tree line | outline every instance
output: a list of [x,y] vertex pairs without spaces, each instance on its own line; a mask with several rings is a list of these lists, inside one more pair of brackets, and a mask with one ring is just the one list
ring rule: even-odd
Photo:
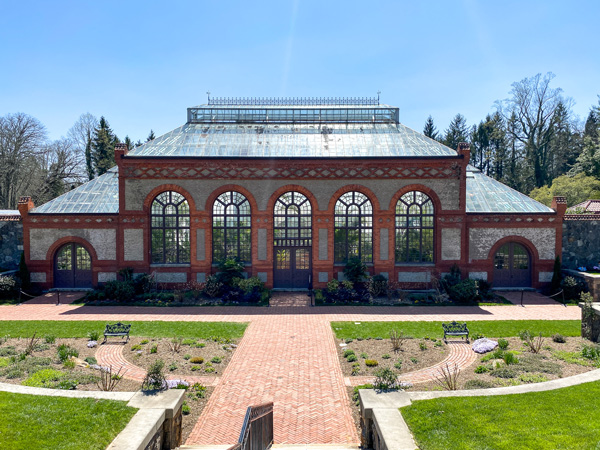
[[464,116],[458,113],[444,132],[438,131],[431,116],[427,118],[423,131],[425,135],[456,150],[459,142],[471,142],[471,158],[470,163],[485,174],[548,205],[554,195],[565,195],[570,206],[590,198],[600,198],[600,104],[592,106],[586,120],[582,122],[572,112],[573,101],[563,95],[562,89],[550,86],[555,75],[548,73],[533,76],[514,83],[507,99],[495,101],[495,110],[477,124],[469,127]]
[[[67,136],[53,141],[48,139],[46,128],[38,119],[23,113],[16,113],[0,117],[0,209],[16,209],[20,195],[30,195],[38,206],[97,176],[104,174],[115,165],[114,156],[115,145],[121,142],[115,134],[104,117],[98,119],[90,113],[82,114],[73,126],[68,130]],[[130,149],[143,143],[139,140],[134,143],[127,135],[123,141]],[[155,139],[152,129],[146,141]]]

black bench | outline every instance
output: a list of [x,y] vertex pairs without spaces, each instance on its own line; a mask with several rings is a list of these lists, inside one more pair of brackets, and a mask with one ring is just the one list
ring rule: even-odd
[[444,342],[448,343],[447,342],[447,336],[466,336],[466,342],[469,343],[469,331],[466,323],[458,323],[454,321],[450,323],[441,323],[444,331]]
[[107,342],[107,337],[112,336],[126,336],[127,338],[126,343],[129,339],[129,335],[131,324],[124,324],[119,322],[114,324],[107,324],[104,333],[104,339],[103,343]]

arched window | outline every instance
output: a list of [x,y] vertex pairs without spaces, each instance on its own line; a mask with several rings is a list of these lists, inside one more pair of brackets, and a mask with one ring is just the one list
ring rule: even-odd
[[369,199],[363,194],[359,192],[347,192],[340,197],[336,203],[335,207],[334,250],[334,261],[337,263],[346,263],[350,258],[358,257],[364,262],[372,262],[373,258],[373,226],[372,205]]
[[428,263],[433,262],[433,253],[434,245],[433,241],[434,231],[434,209],[432,201],[428,195],[418,191],[412,191],[403,195],[398,201],[396,207],[396,231],[395,258],[397,263]]
[[158,195],[151,204],[151,261],[155,264],[177,264],[190,263],[190,219],[188,202],[181,194],[171,191],[167,191]]
[[212,234],[213,252],[213,261],[215,262],[232,257],[244,262],[251,262],[251,210],[250,205],[247,199],[243,194],[233,191],[229,191],[220,195],[215,201],[213,205],[213,230]]
[[311,205],[307,197],[298,192],[287,192],[280,196],[275,203],[274,212],[274,245],[281,247],[287,246],[302,247],[307,247],[312,245],[312,226]]

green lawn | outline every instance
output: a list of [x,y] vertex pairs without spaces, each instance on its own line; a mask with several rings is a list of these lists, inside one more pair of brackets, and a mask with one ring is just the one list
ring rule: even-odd
[[441,398],[432,400],[416,401],[411,405],[400,409],[421,450],[474,449],[514,450],[519,449],[553,450],[558,449],[600,449],[600,385],[599,381],[546,392],[488,397]]
[[[389,338],[391,330],[401,331],[405,334],[416,338],[430,337],[443,338],[442,321],[428,322],[421,321],[415,322],[403,321],[401,322],[362,322],[358,325],[354,322],[332,322],[331,325],[337,337],[341,339],[372,338]],[[508,337],[517,336],[520,331],[527,329],[536,334],[540,332],[545,336],[550,336],[557,333],[567,336],[581,336],[581,322],[577,320],[507,320],[503,321],[466,321],[471,335],[482,334],[489,337]]]
[[63,450],[95,449],[104,450],[108,445],[126,425],[138,409],[126,407],[126,402],[102,400],[38,396],[0,392],[0,449],[24,450],[39,449],[49,450],[54,449]]
[[[152,321],[123,321],[132,324],[130,335],[134,336],[155,337],[173,337],[177,336],[189,338],[207,339],[213,337],[236,339],[241,338],[247,326],[247,323],[213,322],[174,322]],[[61,338],[67,338],[86,337],[88,332],[95,330],[101,332],[105,329],[106,321],[0,321],[0,337],[7,335],[14,337],[31,337],[34,332],[39,336],[51,335]]]

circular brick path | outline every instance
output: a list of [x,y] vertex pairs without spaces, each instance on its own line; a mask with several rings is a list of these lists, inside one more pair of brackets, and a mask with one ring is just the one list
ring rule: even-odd
[[[96,352],[96,357],[97,361],[100,366],[112,367],[113,372],[120,370],[123,377],[136,381],[142,381],[147,373],[143,368],[136,366],[130,362],[124,357],[122,352],[124,347],[123,343],[106,343],[99,346]],[[216,386],[220,377],[212,376],[199,376],[179,375],[173,374],[166,377],[169,379],[174,379],[185,380],[191,384],[196,383],[200,383],[206,386]]]
[[[402,374],[399,377],[400,381],[407,382],[414,384],[422,383],[434,380],[440,376],[440,370],[447,366],[452,369],[457,366],[459,370],[463,370],[477,360],[477,354],[471,348],[469,344],[462,342],[448,342],[449,355],[444,360],[432,366],[415,371]],[[375,377],[369,377],[360,376],[356,377],[346,377],[345,382],[347,386],[358,386],[372,382]]]

